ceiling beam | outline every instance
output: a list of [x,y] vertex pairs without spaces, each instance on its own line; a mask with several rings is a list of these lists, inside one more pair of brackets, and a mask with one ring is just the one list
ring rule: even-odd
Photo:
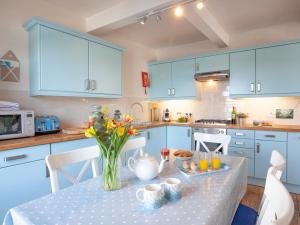
[[206,7],[202,8],[201,10],[197,9],[196,5],[194,4],[190,4],[185,6],[184,11],[184,15],[187,20],[192,24],[203,34],[211,41],[216,44],[220,47],[228,47],[229,43],[229,36],[226,32],[211,13],[209,11]]
[[97,30],[98,33],[102,33],[119,28],[123,27],[130,24],[137,22],[137,17],[143,16],[144,14],[157,9],[181,2],[183,0],[153,0],[149,1],[149,0],[145,1],[137,0],[127,0],[117,5],[86,18],[86,31],[89,32]]

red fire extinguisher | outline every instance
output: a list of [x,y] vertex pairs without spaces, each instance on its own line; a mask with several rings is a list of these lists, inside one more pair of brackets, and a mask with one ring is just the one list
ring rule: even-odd
[[145,89],[145,94],[147,94],[147,87],[150,87],[150,83],[148,73],[146,72],[142,72],[142,85]]

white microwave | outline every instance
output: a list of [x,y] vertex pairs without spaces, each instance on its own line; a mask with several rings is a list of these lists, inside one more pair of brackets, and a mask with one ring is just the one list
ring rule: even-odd
[[0,140],[18,138],[32,136],[34,136],[35,132],[34,125],[34,112],[32,111],[0,111]]

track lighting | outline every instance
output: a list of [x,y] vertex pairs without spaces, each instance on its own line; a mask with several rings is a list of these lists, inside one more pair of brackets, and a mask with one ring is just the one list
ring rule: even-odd
[[156,17],[156,22],[159,23],[162,19],[161,15],[159,14],[157,14]]
[[145,16],[138,19],[138,21],[139,23],[143,25],[146,24],[147,20],[147,16]]
[[202,9],[204,8],[204,4],[203,0],[199,1],[197,4],[197,8],[201,10]]

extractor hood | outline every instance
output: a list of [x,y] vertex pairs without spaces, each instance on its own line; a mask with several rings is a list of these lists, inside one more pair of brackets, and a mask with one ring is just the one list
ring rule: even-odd
[[194,77],[196,81],[203,82],[211,80],[216,81],[225,81],[229,79],[230,72],[228,71],[230,70],[226,70],[222,71],[218,71],[203,73],[196,73]]

